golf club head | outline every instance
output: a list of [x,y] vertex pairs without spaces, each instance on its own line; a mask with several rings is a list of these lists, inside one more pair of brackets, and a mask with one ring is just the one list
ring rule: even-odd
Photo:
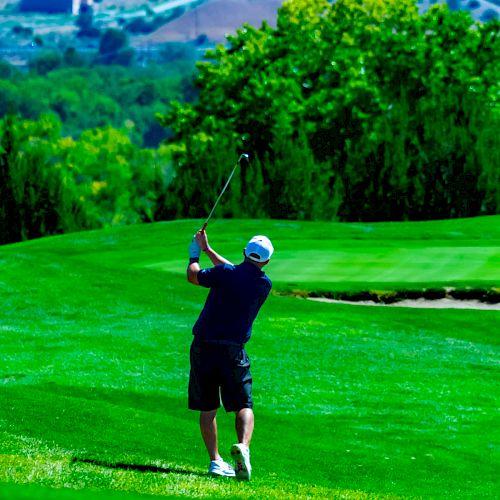
[[242,153],[239,158],[238,161],[238,163],[241,163],[242,160],[245,160],[248,164],[249,160],[249,154],[246,153]]

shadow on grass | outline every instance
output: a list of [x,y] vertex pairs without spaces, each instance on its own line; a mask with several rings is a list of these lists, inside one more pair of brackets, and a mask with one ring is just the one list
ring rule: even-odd
[[307,290],[297,289],[290,285],[285,286],[282,291],[274,291],[275,295],[295,296],[303,298],[323,298],[335,300],[343,300],[352,302],[369,301],[376,303],[393,304],[405,300],[416,300],[420,299],[433,300],[446,299],[465,300],[475,300],[485,304],[496,304],[500,303],[500,291],[495,285],[488,288],[475,287],[455,288],[454,286],[442,287],[427,287],[422,285],[420,289],[413,283],[414,289],[401,289],[401,284],[397,284],[385,283],[387,284],[375,286],[373,290],[361,290],[335,291]]
[[73,457],[72,459],[72,463],[82,463],[89,464],[106,468],[124,470],[128,470],[142,472],[172,474],[193,475],[203,477],[207,476],[207,474],[192,470],[188,470],[177,468],[173,468],[161,466],[121,463],[122,462],[114,463],[109,463],[101,460]]
[[[79,387],[48,383],[29,385],[14,382],[4,383],[0,380],[0,422],[5,421],[13,434],[34,438],[49,443],[57,449],[74,450],[73,456],[100,461],[104,465],[111,465],[121,462],[130,462],[131,466],[124,465],[129,468],[134,464],[165,464],[175,467],[184,461],[186,456],[191,456],[194,445],[198,442],[197,425],[187,409],[184,398],[103,387]],[[163,459],[168,453],[168,461]],[[165,472],[178,472],[174,470]]]

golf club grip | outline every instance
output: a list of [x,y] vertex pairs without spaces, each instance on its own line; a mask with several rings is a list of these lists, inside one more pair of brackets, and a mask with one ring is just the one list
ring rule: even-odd
[[208,224],[208,222],[205,222],[202,227],[201,230],[203,232],[204,232]]

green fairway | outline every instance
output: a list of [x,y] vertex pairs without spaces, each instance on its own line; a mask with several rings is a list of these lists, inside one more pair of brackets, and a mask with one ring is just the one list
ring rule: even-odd
[[[248,349],[253,365],[256,429],[252,446],[253,481],[247,484],[207,477],[208,460],[198,432],[197,414],[186,409],[191,328],[200,311],[207,291],[186,283],[187,245],[201,221],[180,221],[60,236],[0,247],[2,317],[0,327],[0,498],[102,499],[132,500],[161,495],[167,497],[246,498],[496,498],[499,490],[500,440],[498,402],[500,389],[498,311],[376,308],[319,303],[286,296],[271,295],[257,320]],[[279,293],[295,289],[310,291],[393,289],[437,286],[500,288],[500,216],[475,219],[414,223],[346,224],[269,221],[215,221],[208,227],[211,244],[228,259],[239,263],[245,242],[254,234],[267,234],[277,250],[267,271]],[[234,439],[233,416],[219,413],[221,451],[226,459]]]

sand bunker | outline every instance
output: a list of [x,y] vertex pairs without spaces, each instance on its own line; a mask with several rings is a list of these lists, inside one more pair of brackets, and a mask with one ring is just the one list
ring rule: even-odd
[[490,310],[500,310],[500,303],[487,303],[476,300],[461,300],[450,298],[446,298],[431,300],[423,298],[413,300],[405,299],[392,303],[386,303],[370,301],[354,301],[330,299],[321,297],[309,297],[308,300],[323,302],[343,304],[371,306],[398,307],[425,308],[448,309],[467,309]]

